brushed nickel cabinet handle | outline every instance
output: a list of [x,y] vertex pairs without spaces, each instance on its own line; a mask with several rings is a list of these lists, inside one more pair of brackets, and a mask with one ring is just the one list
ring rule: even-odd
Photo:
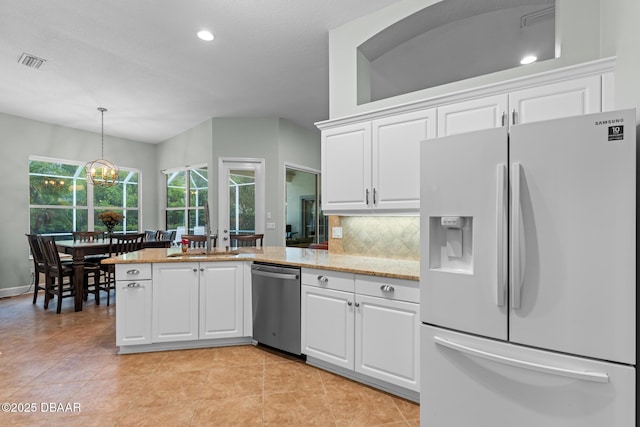
[[381,285],[380,289],[384,292],[388,292],[390,293],[395,291],[394,287],[390,286],[392,285],[384,284],[386,285]]

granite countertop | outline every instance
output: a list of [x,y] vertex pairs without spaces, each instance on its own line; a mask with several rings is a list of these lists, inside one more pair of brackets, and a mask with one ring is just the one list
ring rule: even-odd
[[266,247],[251,247],[234,249],[228,252],[223,248],[216,248],[210,252],[194,249],[183,255],[180,248],[149,248],[107,259],[101,262],[107,264],[148,263],[193,262],[238,261],[257,261],[345,272],[411,280],[419,280],[420,262],[415,260],[409,260],[358,256],[338,254],[332,254],[327,250],[274,246]]

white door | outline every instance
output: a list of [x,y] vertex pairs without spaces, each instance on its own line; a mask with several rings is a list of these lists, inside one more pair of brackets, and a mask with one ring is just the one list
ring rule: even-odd
[[354,370],[354,294],[345,292],[303,285],[301,289],[301,344],[303,354],[350,370]]
[[171,264],[153,264],[152,325],[153,342],[166,342],[190,340],[198,340],[198,313],[199,263],[173,263]]
[[235,263],[215,262],[213,263],[200,263],[200,308],[199,339],[243,337],[243,286],[242,263]]
[[393,116],[373,121],[372,128],[372,159],[373,163],[372,174],[373,179],[372,184],[371,204],[377,209],[389,209],[418,211],[420,198],[420,163],[419,154],[421,141],[436,137],[436,109],[430,109],[397,116]]
[[365,122],[348,125],[322,132],[321,147],[322,193],[322,207],[323,211],[340,210],[357,210],[368,209],[372,206],[371,171],[371,122]]
[[[421,317],[423,322],[501,339],[507,339],[507,309],[506,300],[507,268],[506,240],[507,178],[507,128],[503,127],[433,139],[422,143],[421,158],[421,264],[420,285]],[[460,220],[456,229],[456,218]]]
[[509,107],[511,111],[510,124],[520,124],[599,112],[602,106],[601,97],[601,75],[594,75],[535,87],[509,93]]
[[229,234],[242,233],[250,233],[263,234],[265,229],[265,167],[263,159],[242,159],[220,158],[219,162],[218,185],[218,220],[217,247],[229,246]]
[[356,295],[355,352],[355,371],[415,391],[419,391],[419,304],[362,295]]
[[503,121],[503,116],[508,109],[508,96],[505,94],[485,97],[442,106],[437,109],[438,119],[438,136],[448,136],[456,134],[488,129],[507,125]]
[[512,245],[512,306],[510,318],[510,340],[532,346],[602,359],[635,364],[636,332],[636,165],[635,113],[632,109],[515,126],[511,129]]
[[604,426],[635,427],[635,369],[631,366],[608,363],[537,350],[423,325],[421,337],[421,391],[420,420],[422,425],[432,427],[487,426],[549,427],[567,427]]

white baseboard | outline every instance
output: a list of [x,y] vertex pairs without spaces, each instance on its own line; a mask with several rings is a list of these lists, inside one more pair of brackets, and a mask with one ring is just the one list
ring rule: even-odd
[[15,296],[21,295],[25,293],[29,293],[33,292],[33,285],[26,285],[28,286],[24,286],[9,288],[0,288],[0,298],[10,297]]

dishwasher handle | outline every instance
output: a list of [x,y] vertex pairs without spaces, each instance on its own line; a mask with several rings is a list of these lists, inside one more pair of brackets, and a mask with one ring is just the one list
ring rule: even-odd
[[253,270],[252,271],[252,275],[273,278],[287,280],[297,280],[300,276],[297,274],[281,273],[277,273],[265,271],[255,269]]

